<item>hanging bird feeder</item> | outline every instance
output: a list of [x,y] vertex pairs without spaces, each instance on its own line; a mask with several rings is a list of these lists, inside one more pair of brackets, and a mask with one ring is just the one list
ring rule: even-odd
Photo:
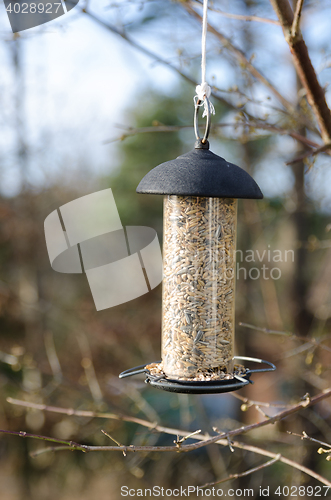
[[[120,374],[121,378],[145,372],[147,384],[168,391],[182,393],[215,393],[233,391],[250,383],[251,373],[271,371],[276,369],[272,363],[254,358],[234,356],[235,286],[236,276],[235,259],[237,216],[237,198],[260,199],[264,197],[254,179],[244,170],[209,151],[210,116],[215,112],[209,100],[211,90],[206,81],[207,0],[203,0],[202,49],[202,83],[196,87],[194,123],[196,142],[194,150],[156,167],[143,178],[137,189],[138,193],[164,195],[162,342],[162,361],[133,368]],[[203,138],[199,137],[198,113],[203,104],[206,117],[206,126]],[[255,369],[246,368],[243,362],[253,362],[267,366]]]
[[[120,378],[142,373],[146,373],[146,381],[153,386],[169,391],[184,393],[212,393],[232,391],[249,384],[251,373],[276,370],[272,363],[260,359],[234,356],[235,312],[235,290],[236,272],[235,263],[237,216],[237,199],[263,199],[260,188],[251,176],[241,168],[216,155],[209,150],[210,108],[209,99],[205,97],[207,116],[204,138],[199,137],[198,116],[200,101],[196,101],[194,125],[196,138],[195,149],[171,161],[161,164],[149,172],[138,185],[137,192],[144,194],[159,194],[164,196],[163,272],[162,323],[162,361],[137,367],[122,373]],[[242,362],[252,362],[268,365],[257,369],[248,369]]]

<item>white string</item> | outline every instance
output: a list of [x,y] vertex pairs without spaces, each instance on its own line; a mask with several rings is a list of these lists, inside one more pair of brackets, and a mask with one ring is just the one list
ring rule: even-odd
[[[207,115],[207,109],[208,107],[205,98],[209,98],[211,94],[211,89],[206,80],[206,48],[207,26],[208,0],[203,0],[203,10],[202,33],[202,49],[201,68],[202,84],[196,86],[196,95],[194,98],[195,105],[204,105],[203,117]],[[210,110],[212,114],[215,114],[214,106],[210,102]]]
[[202,33],[202,58],[201,62],[202,78],[202,84],[206,82],[206,46],[207,30],[207,26],[208,4],[208,0],[204,0],[203,7],[203,12]]

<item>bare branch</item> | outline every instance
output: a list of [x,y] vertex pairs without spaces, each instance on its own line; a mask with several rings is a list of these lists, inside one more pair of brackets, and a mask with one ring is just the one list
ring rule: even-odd
[[[295,20],[291,6],[288,0],[270,0],[271,3],[278,17],[282,27],[285,39],[289,45],[292,55],[294,64],[299,78],[306,91],[307,99],[314,113],[320,128],[323,141],[326,143],[331,143],[331,113],[326,101],[324,91],[319,82],[314,68],[310,59],[307,47],[299,30],[295,37],[292,33],[293,24]],[[301,2],[298,0],[299,7]]]
[[262,470],[262,469],[270,466],[281,459],[281,454],[277,454],[276,457],[260,465],[245,471],[241,473],[231,474],[227,477],[223,479],[211,483],[207,483],[201,486],[201,488],[205,488],[236,479],[247,476],[255,472]]
[[[181,446],[181,450],[186,452],[194,450],[216,442],[220,439],[226,438],[231,438],[238,435],[243,434],[270,424],[273,424],[287,417],[300,411],[304,408],[310,407],[331,396],[331,389],[327,389],[313,398],[307,397],[302,401],[296,405],[260,422],[241,427],[237,429],[211,437],[204,441],[199,443],[185,445]],[[156,451],[171,452],[176,451],[177,448],[173,446],[166,446],[162,447],[156,446],[143,446],[127,447],[100,447],[103,449],[126,451]],[[93,446],[89,447],[89,451],[96,451],[101,448],[97,446]],[[19,402],[16,400],[15,404],[18,404],[22,406],[27,406],[30,404],[26,402]],[[40,409],[41,405],[34,404],[33,407]],[[156,429],[157,425],[150,424]],[[45,411],[48,408],[44,406]],[[60,442],[65,444],[68,442]],[[13,403],[13,400],[8,401]]]
[[[192,445],[182,446],[180,450],[175,447],[148,447],[110,447],[100,446],[90,447],[83,445],[79,445],[70,441],[50,440],[56,442],[67,443],[67,446],[49,447],[36,451],[31,454],[33,456],[52,451],[60,451],[73,449],[85,448],[81,451],[123,451],[121,452],[149,451],[148,448],[153,448],[150,451],[190,451]],[[331,487],[331,483],[325,478],[304,466],[287,458],[267,450],[258,447],[235,441],[231,441],[231,446],[265,456],[273,459],[278,458],[279,461],[296,469],[314,478],[323,484]],[[120,417],[115,414],[115,420],[123,420],[135,422],[153,430],[173,435],[177,435],[189,436],[190,433],[192,438],[199,441],[199,447],[204,446],[210,443],[211,439],[209,435],[196,434],[165,427],[142,420],[129,417]],[[38,405],[11,399],[10,403],[51,411],[58,413],[83,416],[97,416],[101,418],[113,418],[113,414],[106,414],[82,411],[80,410],[75,411],[63,408],[53,407],[48,407],[44,405]],[[314,397],[286,411],[280,413],[274,417],[262,422],[262,426],[276,421],[288,415],[300,410],[304,407],[312,406],[322,400],[331,396],[331,388]],[[253,426],[242,427],[226,434],[224,433],[212,438],[212,442],[219,445],[228,446],[230,436],[236,435],[261,426],[260,424],[253,424]],[[45,437],[40,436],[39,439],[45,440]],[[11,430],[6,432],[10,434]],[[22,432],[21,435],[27,435]],[[20,435],[20,433],[15,434]]]
[[[240,449],[275,459],[282,463],[302,472],[322,483],[328,486],[331,486],[331,483],[325,478],[308,468],[298,463],[283,456],[261,448],[236,441],[230,443],[235,448]],[[44,453],[55,451],[62,451],[71,449],[65,446],[59,446],[57,447],[49,447],[41,449],[31,453],[31,457],[35,457]],[[216,444],[224,446],[228,446],[228,441],[225,439],[221,439],[214,444]],[[205,440],[210,437],[207,435],[201,435],[192,439]],[[131,452],[135,450],[130,449]]]

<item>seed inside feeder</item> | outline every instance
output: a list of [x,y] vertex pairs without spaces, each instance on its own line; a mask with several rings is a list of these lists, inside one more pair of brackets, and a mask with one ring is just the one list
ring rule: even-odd
[[164,239],[163,248],[164,268],[163,291],[162,354],[162,371],[169,377],[181,380],[196,378],[203,374],[217,378],[233,372],[235,269],[236,223],[237,199],[168,195],[164,199]]

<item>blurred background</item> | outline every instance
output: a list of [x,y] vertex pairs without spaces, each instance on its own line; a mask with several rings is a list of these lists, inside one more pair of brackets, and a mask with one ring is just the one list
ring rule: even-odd
[[[266,197],[261,201],[243,200],[239,203],[237,246],[244,254],[236,288],[236,354],[266,358],[277,365],[277,372],[254,376],[254,384],[236,394],[192,396],[171,394],[147,387],[141,379],[118,380],[121,370],[160,359],[161,286],[134,301],[97,313],[85,275],[59,274],[50,268],[43,227],[46,216],[66,202],[111,186],[123,225],[145,225],[155,228],[162,243],[162,198],[135,194],[136,185],[151,168],[194,147],[193,119],[195,84],[200,82],[201,24],[192,11],[201,14],[200,2],[157,0],[101,1],[80,4],[66,15],[51,23],[13,35],[4,7],[0,2],[0,367],[0,429],[31,432],[92,445],[112,444],[100,429],[104,429],[122,443],[138,445],[172,444],[174,438],[129,422],[61,415],[9,404],[7,397],[48,405],[133,416],[181,430],[213,433],[213,426],[225,431],[265,418],[243,398],[270,403],[295,404],[307,393],[315,395],[330,385],[331,265],[331,157],[324,153],[302,159],[312,144],[322,144],[317,125],[293,66],[290,52],[270,3],[251,0],[216,0],[210,5],[209,22],[216,29],[207,36],[207,80],[213,88],[215,113],[210,141],[212,151],[251,172]],[[264,460],[256,453],[214,445],[188,454],[144,453],[123,457],[121,453],[49,452],[34,458],[29,454],[48,445],[43,442],[0,435],[0,500],[119,499],[121,485],[144,489],[156,485],[172,488],[206,484],[259,465]],[[288,430],[331,443],[330,403],[326,401],[280,423],[240,437],[241,441],[286,456],[330,479],[330,462],[317,453],[318,445],[287,434]],[[329,25],[331,2],[305,1],[301,27],[316,71],[330,103],[331,44]],[[317,481],[291,467],[279,463],[221,486],[254,489],[257,499],[259,487],[318,485]],[[248,250],[254,253],[255,261],[244,260]],[[271,416],[278,408],[268,407],[263,410]],[[253,65],[262,78],[251,73]],[[262,265],[268,268],[263,280]]]

